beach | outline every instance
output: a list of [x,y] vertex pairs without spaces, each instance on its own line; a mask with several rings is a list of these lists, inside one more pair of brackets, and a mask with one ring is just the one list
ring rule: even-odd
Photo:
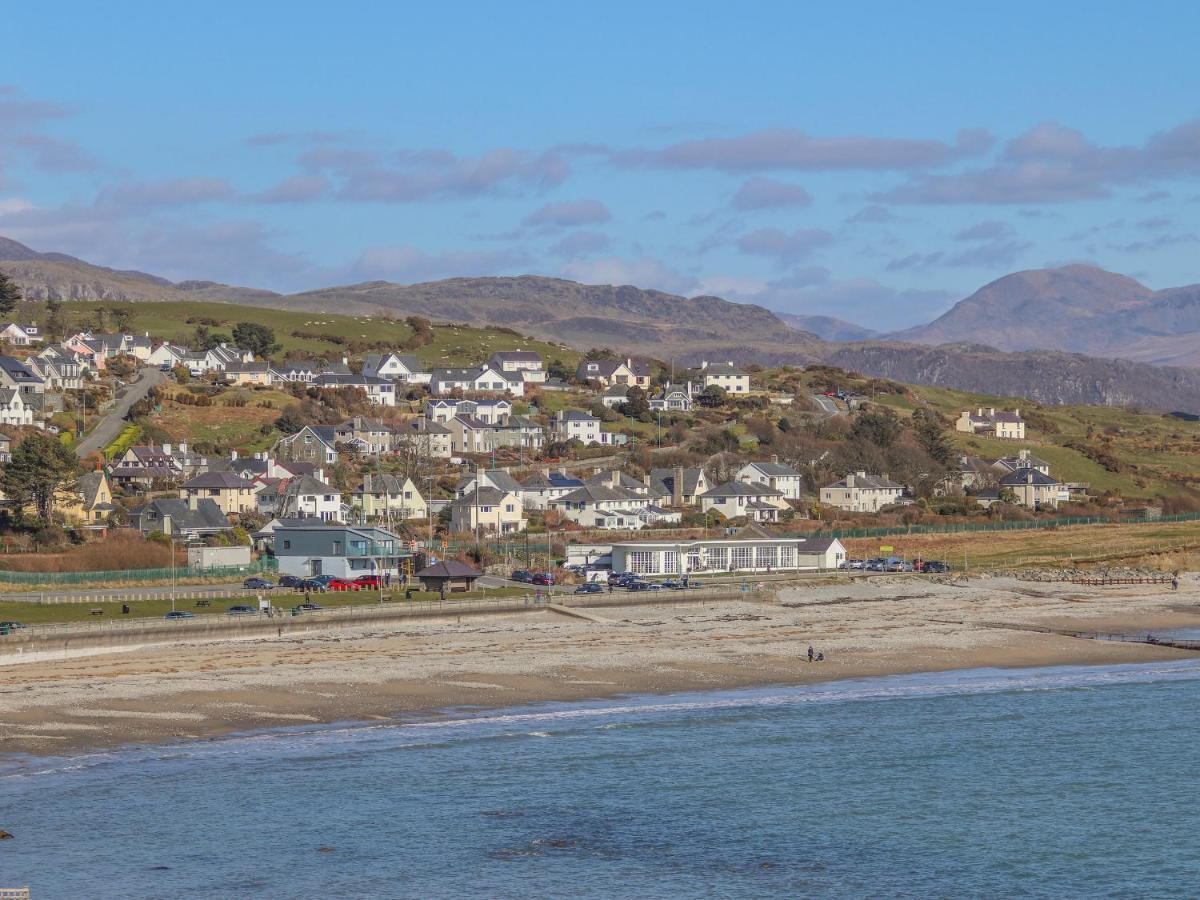
[[[546,611],[436,618],[336,628],[296,635],[156,644],[62,659],[0,666],[0,748],[6,754],[56,756],[125,745],[215,738],[237,732],[337,722],[429,718],[463,710],[652,693],[723,689],[967,668],[1130,663],[1188,658],[1189,651],[1145,644],[1099,641],[1020,629],[1028,627],[1135,633],[1200,626],[1200,587],[1188,579],[1177,592],[1160,585],[1085,587],[984,577],[941,581],[884,577],[833,581],[780,590],[777,598],[753,601],[736,598],[591,608],[589,620]],[[825,655],[824,662],[808,662],[808,646]]]

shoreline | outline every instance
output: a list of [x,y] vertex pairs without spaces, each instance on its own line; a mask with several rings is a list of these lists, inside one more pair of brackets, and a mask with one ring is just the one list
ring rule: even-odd
[[[1193,658],[1198,654],[1157,645],[1089,640],[1044,633],[983,627],[994,621],[1083,630],[1141,632],[1200,626],[1199,592],[1194,584],[1166,595],[1148,589],[1038,589],[1004,579],[977,579],[968,584],[904,584],[834,585],[781,593],[781,601],[705,600],[694,603],[594,609],[606,622],[575,620],[545,612],[348,627],[285,637],[170,644],[7,667],[0,691],[0,758],[57,757],[130,746],[211,740],[263,731],[341,723],[412,722],[513,707],[707,691],[799,686],[827,681],[967,669],[1129,664]],[[827,654],[824,663],[807,663],[808,644]]]

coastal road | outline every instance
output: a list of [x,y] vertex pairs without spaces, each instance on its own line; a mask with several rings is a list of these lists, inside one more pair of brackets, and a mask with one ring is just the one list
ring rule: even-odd
[[147,366],[141,369],[137,378],[125,388],[125,394],[116,400],[115,404],[86,437],[75,448],[76,455],[81,458],[104,448],[118,436],[124,426],[124,419],[133,405],[145,397],[153,386],[159,384],[167,375],[156,368]]
[[841,415],[842,411],[837,405],[833,398],[820,394],[813,394],[812,398],[826,415],[830,417]]

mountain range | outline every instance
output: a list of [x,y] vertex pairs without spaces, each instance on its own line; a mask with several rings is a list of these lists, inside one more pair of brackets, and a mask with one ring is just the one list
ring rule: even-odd
[[0,237],[0,266],[32,299],[132,301],[136,302],[204,300],[319,312],[424,316],[439,321],[503,328],[584,348],[599,347],[690,363],[713,359],[770,365],[824,362],[899,381],[1026,397],[1044,403],[1132,404],[1150,408],[1200,413],[1200,367],[1200,320],[1200,286],[1154,291],[1125,276],[1085,265],[1015,273],[990,283],[929,324],[886,336],[831,317],[781,314],[753,304],[735,303],[713,296],[686,297],[629,286],[589,285],[541,276],[458,278],[408,285],[379,281],[324,288],[290,295],[208,281],[173,282],[144,272],[104,268],[64,254],[37,252],[15,241]]

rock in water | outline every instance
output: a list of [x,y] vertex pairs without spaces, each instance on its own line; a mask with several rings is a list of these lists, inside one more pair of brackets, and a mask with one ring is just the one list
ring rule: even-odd
[[14,839],[15,837],[12,833],[5,831],[7,830],[0,829],[0,840],[5,840]]

